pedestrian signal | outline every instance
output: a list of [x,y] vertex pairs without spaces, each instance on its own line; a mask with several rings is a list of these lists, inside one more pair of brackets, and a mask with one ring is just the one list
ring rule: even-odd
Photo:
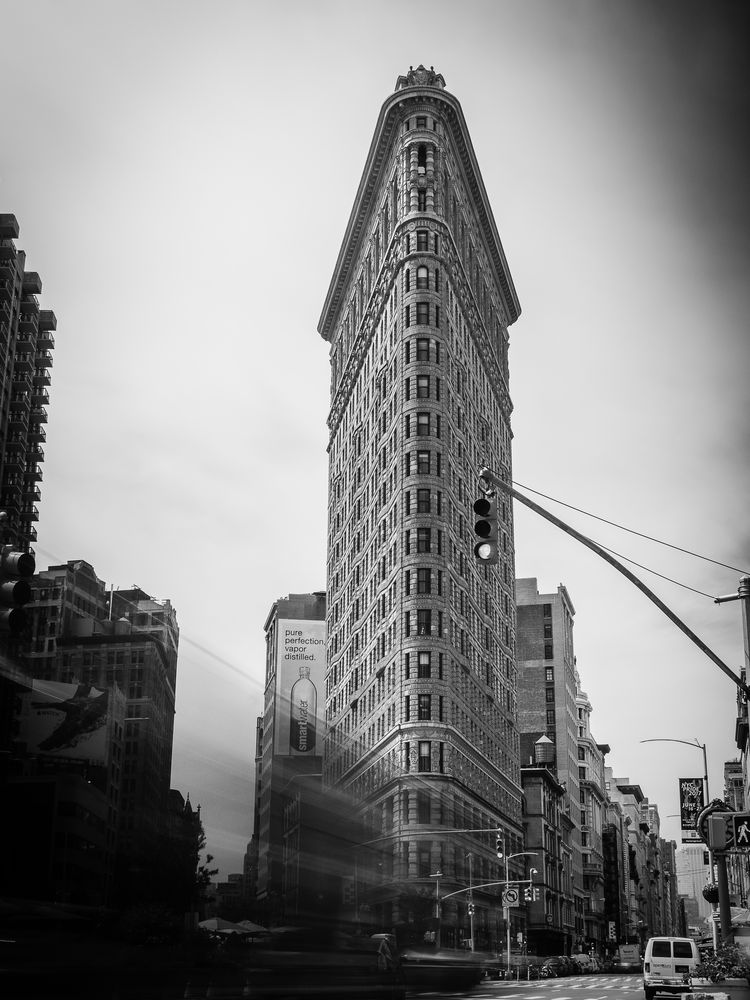
[[731,818],[734,838],[733,843],[736,848],[750,848],[750,813],[743,813],[739,814],[733,814]]

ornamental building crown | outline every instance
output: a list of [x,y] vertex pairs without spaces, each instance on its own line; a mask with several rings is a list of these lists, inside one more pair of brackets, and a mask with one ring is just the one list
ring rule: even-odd
[[432,65],[428,71],[421,63],[416,70],[411,66],[409,72],[404,76],[399,76],[397,80],[395,90],[397,91],[408,87],[419,86],[417,87],[430,86],[437,87],[444,90],[446,85],[442,75],[434,71]]

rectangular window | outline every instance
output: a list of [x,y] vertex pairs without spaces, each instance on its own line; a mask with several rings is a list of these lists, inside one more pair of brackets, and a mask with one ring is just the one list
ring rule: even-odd
[[409,569],[405,571],[404,584],[406,596],[410,594],[410,587],[411,573]]
[[549,727],[555,724],[555,713],[554,709],[548,709],[546,712],[546,722]]
[[430,376],[417,376],[416,383],[416,398],[429,398],[430,394]]
[[418,721],[429,721],[431,718],[431,694],[418,694]]
[[404,698],[404,717],[405,721],[410,721],[410,696],[406,695]]
[[424,252],[428,251],[428,232],[425,230],[418,230],[416,234],[416,244],[417,252]]
[[[430,412],[417,412],[416,432],[417,436],[428,436],[430,433]],[[407,436],[409,436],[408,432],[409,422],[409,418],[407,415]]]
[[[549,683],[549,682],[553,682],[554,678],[553,667],[545,667],[545,681]],[[408,514],[408,509],[407,512]]]
[[404,500],[405,508],[405,512],[407,515],[411,513],[411,491],[406,490]]
[[430,490],[425,488],[421,488],[417,490],[417,513],[430,513],[431,509],[431,505]]
[[427,636],[431,634],[431,609],[417,609],[417,634],[420,636]]
[[411,436],[411,421],[410,414],[406,414],[404,419],[405,421],[405,437],[408,438]]
[[431,741],[419,741],[418,746],[418,770],[421,772],[427,772],[431,771]]
[[551,604],[543,604],[543,618],[551,618]]
[[417,553],[429,553],[431,550],[431,528],[417,528]]
[[420,678],[431,678],[431,653],[426,651],[418,652],[418,659],[417,676]]
[[579,766],[578,770],[579,772],[579,780],[585,780],[586,778],[586,767],[584,766]]
[[428,568],[421,568],[417,570],[417,594],[427,594],[431,593],[431,570]]
[[577,749],[578,753],[578,760],[583,761],[585,761],[586,757],[585,752],[585,748],[581,746],[580,745]]
[[428,792],[420,791],[417,794],[417,822],[421,824],[430,824],[430,796]]
[[544,630],[544,639],[552,639],[552,624],[544,624],[543,628]]
[[550,687],[545,688],[545,700],[549,703],[554,702],[554,688]]
[[416,305],[416,321],[417,325],[429,325],[429,303],[425,302],[418,302]]
[[416,116],[416,129],[422,128],[423,129],[427,127],[427,121],[426,116]]
[[430,475],[431,456],[431,452],[420,450],[416,452],[417,474],[422,475]]
[[417,871],[418,877],[425,878],[432,874],[431,851],[431,841],[423,841],[417,843]]
[[416,341],[416,362],[429,362],[429,340],[425,338],[418,338]]
[[407,773],[410,769],[410,742],[404,742],[404,769]]
[[544,659],[554,659],[553,645],[550,643],[545,643],[544,648]]
[[410,633],[410,611],[404,611],[404,635],[409,637]]
[[427,210],[426,201],[426,190],[418,190],[418,212],[424,212]]
[[411,314],[410,305],[405,305],[405,326],[408,327],[411,325]]

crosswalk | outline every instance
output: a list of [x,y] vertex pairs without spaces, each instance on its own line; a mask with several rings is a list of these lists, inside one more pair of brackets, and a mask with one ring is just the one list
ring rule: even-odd
[[494,988],[491,995],[498,1000],[550,1000],[550,996],[556,1000],[585,1000],[604,1000],[598,995],[605,991],[604,998],[614,992],[621,993],[644,993],[641,976],[623,975],[592,975],[583,977],[567,977],[553,980],[535,981],[498,982],[492,984]]
[[[595,975],[567,977],[561,979],[505,981],[486,981],[461,995],[474,1000],[620,1000],[635,1000],[635,994],[643,998],[643,986],[642,977],[633,975]],[[456,1000],[456,993],[449,994],[438,991],[414,994],[415,1000]]]

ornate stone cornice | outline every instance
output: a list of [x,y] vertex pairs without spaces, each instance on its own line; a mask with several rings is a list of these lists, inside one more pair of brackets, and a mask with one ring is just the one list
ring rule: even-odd
[[503,293],[509,325],[520,315],[520,306],[491,210],[460,104],[452,94],[435,86],[410,85],[397,91],[382,106],[362,176],[317,329],[324,340],[330,341],[345,302],[344,296],[353,278],[352,270],[359,257],[363,238],[369,231],[369,223],[375,210],[374,198],[383,186],[385,165],[389,162],[393,146],[399,135],[402,122],[411,112],[412,105],[428,106],[438,104],[450,132],[495,270],[498,283]]

